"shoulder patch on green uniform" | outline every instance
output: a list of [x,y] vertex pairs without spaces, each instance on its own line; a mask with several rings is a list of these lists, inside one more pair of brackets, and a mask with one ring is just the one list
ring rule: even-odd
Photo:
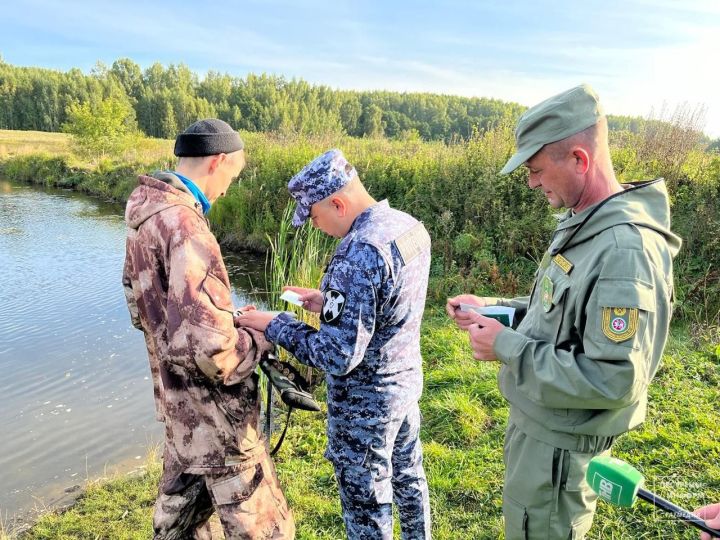
[[545,312],[549,312],[552,307],[553,289],[554,285],[550,277],[546,274],[541,281],[541,303],[543,308]]
[[637,331],[638,323],[638,314],[639,310],[636,308],[610,307],[604,307],[602,315],[602,328],[604,335],[614,342],[619,343],[627,340],[633,337]]
[[422,223],[419,223],[397,238],[394,242],[405,264],[407,264],[424,251],[430,247],[431,240],[429,235]]
[[574,266],[570,261],[560,254],[556,254],[552,259],[554,263],[562,269],[565,274],[569,274]]

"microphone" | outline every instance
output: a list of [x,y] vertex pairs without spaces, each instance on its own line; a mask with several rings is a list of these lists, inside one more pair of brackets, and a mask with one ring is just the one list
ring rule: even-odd
[[587,482],[599,497],[615,505],[623,507],[632,507],[637,497],[671,514],[676,518],[709,534],[713,537],[720,538],[720,531],[709,527],[702,519],[688,511],[641,487],[644,483],[644,477],[638,470],[626,462],[610,456],[596,456],[590,461],[586,475]]

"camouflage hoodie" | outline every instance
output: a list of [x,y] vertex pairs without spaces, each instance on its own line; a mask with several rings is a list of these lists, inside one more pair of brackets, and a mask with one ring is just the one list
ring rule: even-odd
[[235,329],[233,323],[233,309],[228,275],[216,239],[210,231],[199,204],[175,175],[168,173],[155,173],[154,177],[141,176],[127,203],[125,216],[128,227],[123,283],[133,325],[144,331],[154,386],[158,417],[166,425],[166,449],[186,471],[199,474],[215,467],[237,464],[259,456],[264,449],[264,442],[257,432],[259,405],[255,368],[261,354],[271,348],[262,333],[247,329]]

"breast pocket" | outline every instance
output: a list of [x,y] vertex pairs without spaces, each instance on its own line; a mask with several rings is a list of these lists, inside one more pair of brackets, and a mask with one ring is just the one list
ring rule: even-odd
[[648,318],[654,314],[656,308],[654,291],[648,284],[635,280],[610,280],[600,279],[597,286],[597,305],[594,309],[593,320],[589,326],[588,331],[592,340],[598,344],[612,345],[635,349],[639,349],[646,337],[646,330]]

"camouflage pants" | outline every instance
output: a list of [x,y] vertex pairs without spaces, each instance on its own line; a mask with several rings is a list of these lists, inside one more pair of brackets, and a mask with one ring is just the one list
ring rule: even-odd
[[597,455],[609,454],[613,438],[586,436],[593,441],[580,451],[557,448],[529,436],[510,423],[507,429],[504,448],[505,478],[503,493],[503,508],[506,540],[579,540],[584,538],[592,524],[597,497],[584,478],[590,459]]
[[419,409],[416,403],[405,416],[384,424],[363,428],[354,427],[352,440],[347,441],[346,456],[331,456],[339,488],[347,537],[353,540],[391,540],[393,536],[392,502],[398,506],[403,540],[425,540],[431,538],[429,496],[426,478],[422,463],[422,450],[419,437],[420,421]]
[[172,464],[167,463],[167,454],[154,514],[153,523],[156,540],[212,540],[208,519],[217,510],[227,540],[293,539],[295,535],[295,524],[280,487],[274,467],[269,455],[265,452],[257,459],[253,459],[251,463],[240,466],[223,467],[209,474],[174,473]]

